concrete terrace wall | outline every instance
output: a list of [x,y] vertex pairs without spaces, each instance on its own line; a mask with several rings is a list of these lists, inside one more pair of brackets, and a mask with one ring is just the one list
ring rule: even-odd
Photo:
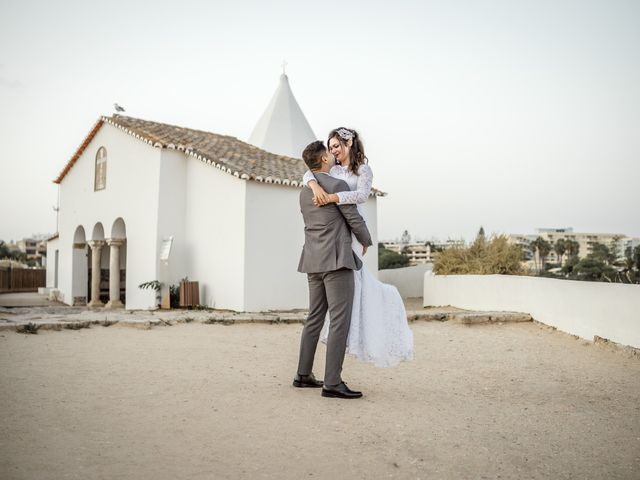
[[499,311],[515,311],[529,313],[536,320],[569,333],[591,340],[596,336],[640,349],[640,285],[613,284],[598,282],[584,282],[533,277],[493,275],[469,275],[435,276],[426,274],[424,278],[424,306],[450,305],[465,309]]
[[423,295],[425,273],[432,270],[432,264],[424,264],[415,266],[393,269],[379,270],[378,277],[381,282],[393,285],[396,287],[403,298],[420,297]]

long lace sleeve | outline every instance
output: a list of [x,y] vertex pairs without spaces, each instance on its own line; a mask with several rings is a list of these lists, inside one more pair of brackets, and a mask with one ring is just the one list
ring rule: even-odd
[[357,181],[356,189],[352,191],[340,192],[337,193],[339,200],[338,204],[351,204],[366,203],[372,187],[373,175],[371,168],[366,164],[362,164],[359,169],[359,173]]
[[309,170],[308,170],[304,173],[303,178],[303,184],[306,186],[308,186],[308,182],[311,180],[316,180],[314,174]]

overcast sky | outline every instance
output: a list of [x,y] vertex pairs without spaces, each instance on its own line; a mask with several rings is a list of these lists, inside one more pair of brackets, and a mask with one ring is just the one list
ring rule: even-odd
[[0,240],[55,232],[56,177],[100,115],[111,115],[114,101],[124,106],[131,116],[247,138],[276,89],[284,58],[292,90],[319,139],[337,125],[359,129],[375,176],[374,185],[390,194],[379,202],[379,238],[394,239],[406,229],[416,238],[472,237],[482,224],[487,232],[532,233],[536,227],[574,227],[575,231],[609,232],[640,236],[640,1],[601,0],[332,2],[202,1],[10,1],[0,0]]

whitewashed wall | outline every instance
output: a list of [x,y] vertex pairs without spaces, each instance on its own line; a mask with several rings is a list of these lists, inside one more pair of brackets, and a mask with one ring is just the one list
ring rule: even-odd
[[246,311],[259,311],[273,309],[283,309],[304,308],[308,306],[307,276],[296,271],[304,242],[304,225],[299,205],[300,188],[252,182],[247,182],[246,218],[245,305]]
[[188,276],[187,253],[186,247],[187,243],[185,224],[187,205],[186,187],[187,183],[187,163],[197,161],[178,151],[164,149],[161,154],[159,178],[158,214],[158,226],[156,244],[157,255],[156,256],[157,268],[160,276],[161,268],[160,253],[164,238],[173,237],[172,246],[169,261],[168,283],[172,285],[179,284],[180,280]]
[[[272,309],[308,308],[307,276],[296,271],[304,242],[304,224],[299,205],[300,188],[254,182],[247,182],[246,225],[246,242],[245,285],[246,311],[258,311]],[[365,264],[373,273],[377,273],[377,206],[375,198],[370,198],[365,207],[366,220],[374,242],[365,257]]]
[[58,237],[48,241],[47,244],[47,257],[46,280],[46,288],[55,288],[55,253],[59,248],[59,241]]
[[245,191],[247,182],[189,156],[186,163],[185,206],[185,239],[184,252],[187,272],[191,280],[200,281],[200,303],[211,307],[241,311],[245,310],[244,289],[245,254]]
[[596,335],[622,344],[640,348],[640,285],[613,284],[598,282],[584,282],[533,277],[498,275],[468,275],[434,276],[426,274],[424,278],[424,306],[450,305],[465,309],[503,311],[515,311],[529,313],[536,320],[564,331],[591,340]]
[[[86,234],[86,241],[91,240],[95,224],[101,222],[104,229],[105,237],[109,238],[114,221],[120,217],[125,221],[127,237],[127,254],[122,257],[127,259],[126,285],[127,297],[126,307],[130,309],[153,308],[155,304],[155,292],[136,288],[141,283],[156,278],[157,213],[159,180],[160,151],[105,123],[60,184],[59,249],[59,285],[63,302],[72,304],[72,252],[73,236],[77,226],[83,226]],[[100,146],[107,148],[107,170],[106,189],[94,192],[95,156]],[[104,246],[105,258],[109,248]],[[106,268],[104,256],[101,264]]]
[[421,265],[413,266],[401,268],[380,270],[378,274],[378,279],[384,283],[393,285],[396,287],[403,298],[422,297],[424,288],[424,277],[426,272],[431,271],[433,265],[429,264],[423,264]]

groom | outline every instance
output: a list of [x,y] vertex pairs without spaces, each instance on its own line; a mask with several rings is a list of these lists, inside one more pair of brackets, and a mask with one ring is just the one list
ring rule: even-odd
[[[308,274],[309,294],[309,314],[302,331],[298,369],[293,383],[294,387],[322,387],[322,396],[348,399],[361,397],[363,393],[350,390],[341,379],[341,374],[350,324],[354,292],[354,270],[359,270],[363,264],[352,249],[352,232],[363,246],[363,255],[372,243],[370,234],[355,204],[339,205],[331,203],[321,207],[314,206],[312,189],[304,187],[300,195],[300,204],[305,226],[305,242],[297,271]],[[336,160],[319,140],[306,146],[302,156],[307,166],[313,172],[318,183],[328,193],[350,190],[346,182],[327,175]],[[324,383],[315,379],[312,370],[317,344],[328,309],[330,317]]]

